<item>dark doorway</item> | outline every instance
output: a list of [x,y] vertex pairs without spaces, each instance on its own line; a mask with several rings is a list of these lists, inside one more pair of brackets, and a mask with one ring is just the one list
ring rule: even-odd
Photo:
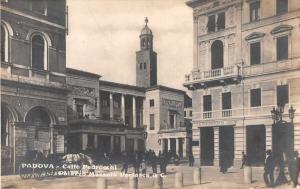
[[212,127],[204,127],[200,129],[200,138],[201,142],[200,147],[201,165],[206,165],[211,166],[213,165],[214,157],[214,131]]
[[223,54],[223,45],[222,41],[218,40],[214,42],[213,43],[211,47],[211,69],[214,69],[223,68],[223,58],[224,60],[223,56],[224,52]]
[[272,128],[272,150],[276,160],[279,160],[284,152],[288,159],[294,150],[294,128],[292,123],[276,123]]
[[247,149],[248,163],[250,163],[250,165],[260,166],[264,164],[265,159],[266,145],[266,137],[265,139],[266,134],[266,130],[264,125],[252,125],[246,127],[246,137]]
[[98,148],[101,152],[106,153],[110,152],[110,145],[111,141],[110,140],[110,136],[98,136]]
[[229,167],[233,165],[234,155],[234,128],[231,126],[222,126],[224,127],[219,127],[219,146],[220,158],[219,156],[220,162],[225,162],[227,166],[228,167]]
[[125,147],[127,152],[134,152],[134,139],[127,139],[126,142]]
[[168,150],[168,139],[162,139],[163,143],[163,152],[167,152]]
[[121,152],[121,151],[120,136],[114,136],[114,142],[113,146],[114,144],[113,149],[114,153],[118,153],[117,154]]
[[171,138],[170,141],[170,149],[172,153],[172,154],[176,154],[176,139],[175,138]]

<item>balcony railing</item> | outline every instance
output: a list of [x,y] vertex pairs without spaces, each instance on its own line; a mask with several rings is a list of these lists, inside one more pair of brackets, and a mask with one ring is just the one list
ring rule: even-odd
[[206,71],[198,72],[200,71],[193,72],[190,74],[185,75],[185,81],[186,83],[197,82],[203,82],[211,80],[216,80],[224,78],[233,76],[237,76],[241,75],[240,71],[240,67],[237,65],[233,65],[235,66],[232,66],[216,69]]
[[[256,116],[271,115],[270,111],[274,108],[272,107],[276,107],[278,105],[267,105],[269,106],[264,106],[247,108],[243,109],[241,108],[237,109],[233,109],[219,110],[202,112],[201,115],[201,119],[205,120],[210,119],[223,119],[230,118],[243,117],[243,116],[247,117]],[[300,103],[296,103],[295,105],[294,103],[292,104],[288,104],[285,106],[287,110],[291,105],[293,105],[294,108],[299,109],[300,109]],[[287,111],[284,113],[288,113]]]

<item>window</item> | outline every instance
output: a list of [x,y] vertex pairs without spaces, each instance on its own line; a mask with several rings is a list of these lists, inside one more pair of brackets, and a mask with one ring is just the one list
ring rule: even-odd
[[4,62],[6,59],[6,38],[7,34],[3,26],[1,24],[1,62]]
[[169,113],[169,120],[170,128],[175,128],[176,117],[174,113],[170,112]]
[[277,60],[283,60],[288,59],[288,36],[285,36],[277,38]]
[[154,114],[150,114],[150,130],[154,130],[155,128],[155,123]]
[[207,23],[208,32],[215,32],[215,15],[212,15],[208,17],[208,25]]
[[212,15],[208,16],[208,20],[207,27],[208,32],[216,32],[216,30],[219,31],[225,29],[225,12],[221,12],[215,15]]
[[251,102],[250,103],[251,107],[254,107],[261,106],[261,89],[259,88],[257,89],[251,89],[250,93],[251,97],[250,98]]
[[212,100],[211,95],[207,95],[203,96],[203,110],[204,112],[208,111],[212,111]]
[[39,70],[44,70],[44,59],[45,53],[44,55],[45,46],[44,39],[39,35],[34,35],[32,39],[32,68]]
[[282,106],[288,103],[289,103],[289,90],[288,85],[279,85],[281,86],[277,86],[277,105]]
[[154,107],[154,99],[152,99],[149,101],[150,107]]
[[250,22],[259,20],[260,3],[260,2],[261,1],[255,1],[257,2],[250,3]]
[[224,110],[233,108],[231,106],[231,92],[225,92],[227,93],[222,93],[222,109]]
[[40,14],[47,15],[47,1],[45,0],[32,0],[31,3],[31,7],[33,12]]
[[192,117],[192,109],[189,113],[189,116]]
[[218,31],[224,29],[225,29],[225,12],[221,12],[223,13],[219,13],[217,19],[217,27]]
[[187,113],[186,115],[186,111],[184,111],[184,117],[186,117]]
[[276,11],[277,15],[286,13],[287,11],[288,13],[288,0],[276,0]]
[[144,62],[144,69],[146,69],[146,62]]
[[211,68],[214,69],[222,68],[223,66],[223,45],[222,41],[218,40],[214,41],[211,47]]
[[83,108],[83,104],[76,104],[76,109],[77,115],[79,119],[82,119],[84,115]]
[[140,70],[144,69],[143,68],[143,64],[141,62],[139,65]]
[[250,64],[253,65],[260,64],[261,62],[261,47],[260,42],[258,42],[250,44]]

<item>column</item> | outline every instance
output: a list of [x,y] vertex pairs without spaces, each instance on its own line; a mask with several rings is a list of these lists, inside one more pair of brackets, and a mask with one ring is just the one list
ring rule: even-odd
[[161,138],[157,140],[160,140],[161,151],[163,154],[164,150],[164,147],[165,139]]
[[110,118],[112,121],[114,116],[113,105],[113,93],[110,93],[109,95],[110,101],[109,105],[110,103]]
[[178,138],[174,139],[176,140],[176,154],[179,155],[179,151],[180,139]]
[[138,149],[138,140],[136,139],[134,139],[134,151],[137,151]]
[[72,101],[72,108],[75,113],[76,111],[76,100],[74,98]]
[[97,110],[96,117],[99,118],[101,117],[101,100],[100,91],[99,93],[99,97],[97,97]]
[[242,162],[242,153],[244,150],[245,154],[246,152],[244,148],[245,144],[245,139],[246,139],[244,131],[244,127],[242,126],[235,126],[234,129],[234,166],[236,167],[240,167]]
[[219,127],[215,127],[213,128],[214,130],[214,166],[219,166]]
[[183,157],[186,157],[186,148],[190,141],[191,142],[190,140],[189,142],[187,136],[186,138],[182,138],[182,142],[183,148],[181,149],[183,149],[182,153]]
[[121,94],[121,117],[123,122],[125,123],[125,95],[123,94]]
[[53,143],[54,145],[53,140],[53,126],[54,125],[50,124],[50,154],[53,154]]
[[94,148],[97,149],[98,149],[98,135],[94,135]]
[[171,139],[170,138],[166,140],[168,140],[168,147],[167,151],[171,150]]
[[267,125],[265,126],[266,128],[266,150],[272,150],[272,125]]
[[87,146],[88,138],[87,134],[82,134],[82,138],[80,139],[82,139],[81,144],[82,142],[82,148],[80,149],[85,150]]
[[114,152],[114,136],[110,136],[110,152]]
[[132,114],[133,124],[133,128],[136,128],[136,98],[134,95],[132,98]]
[[121,136],[121,142],[120,140],[121,146],[121,152],[124,151],[125,151],[125,145],[126,141],[125,136]]

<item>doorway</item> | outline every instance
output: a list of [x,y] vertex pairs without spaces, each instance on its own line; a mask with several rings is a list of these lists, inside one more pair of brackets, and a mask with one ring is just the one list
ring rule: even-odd
[[234,155],[234,130],[233,126],[222,126],[220,127],[219,128],[219,150],[220,154],[219,156],[220,162],[226,162],[226,165],[229,167],[233,165]]
[[246,145],[247,149],[248,163],[250,163],[250,165],[259,166],[263,165],[265,160],[266,146],[266,137],[265,139],[266,134],[266,130],[264,125],[250,125],[246,127]]
[[200,128],[200,139],[201,143],[200,146],[201,165],[212,166],[214,161],[214,132],[213,127],[202,127],[204,128]]

